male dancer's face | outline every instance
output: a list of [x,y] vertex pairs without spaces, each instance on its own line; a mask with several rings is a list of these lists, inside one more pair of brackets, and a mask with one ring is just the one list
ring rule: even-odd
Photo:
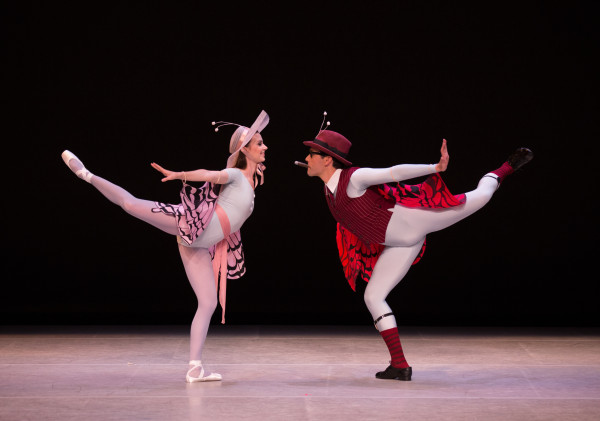
[[323,173],[327,168],[327,162],[330,161],[330,157],[321,152],[311,148],[308,154],[305,159],[308,165],[307,171],[307,175],[311,177],[322,177]]

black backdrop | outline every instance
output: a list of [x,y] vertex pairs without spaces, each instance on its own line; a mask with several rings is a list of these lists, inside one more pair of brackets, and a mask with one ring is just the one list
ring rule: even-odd
[[594,58],[598,56],[598,9],[589,2],[523,2],[517,6],[499,3],[377,1],[313,6],[290,2],[218,2],[151,2],[20,2],[1,6],[5,116],[3,143],[2,270],[1,323],[189,323],[196,301],[184,273],[174,239],[127,215],[66,169],[59,154],[69,148],[94,172],[147,199],[169,202],[178,201],[178,183],[163,183],[149,164],[153,160],[171,169],[223,168],[231,130],[212,132],[212,119],[250,124],[263,108],[272,120],[263,133],[268,149],[266,184],[257,190],[254,213],[242,229],[248,272],[242,279],[228,282],[228,323],[370,323],[360,292],[354,294],[343,278],[335,245],[335,225],[322,196],[322,183],[291,163],[307,155],[301,142],[316,135],[325,109],[334,129],[346,135],[353,143],[351,157],[356,165],[377,167],[401,163],[428,163],[437,161],[442,137],[448,139],[451,161],[444,179],[454,193],[469,191],[484,173],[497,167],[518,146],[529,146],[537,156],[523,171],[507,180],[487,207],[466,220],[442,232],[430,235],[426,254],[388,298],[401,324],[597,325],[600,319],[596,276],[598,99]]

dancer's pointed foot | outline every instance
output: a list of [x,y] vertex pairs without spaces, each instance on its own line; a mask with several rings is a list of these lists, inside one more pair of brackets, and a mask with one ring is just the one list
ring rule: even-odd
[[65,150],[61,155],[62,158],[66,165],[80,178],[90,183],[92,178],[93,174],[86,169],[82,163],[71,151]]
[[533,159],[533,152],[527,148],[521,147],[511,154],[507,160],[508,164],[511,166],[514,171],[516,171]]
[[204,368],[200,360],[193,360],[189,361],[190,367],[186,375],[186,382],[191,383],[195,382],[218,381],[222,381],[222,376],[217,373],[209,373],[205,372]]
[[486,176],[490,176],[490,174],[494,174],[497,176],[497,180],[499,184],[508,176],[512,174],[533,159],[533,152],[526,148],[522,147],[519,148],[508,157],[507,161],[503,163],[503,165]]
[[390,365],[385,370],[381,372],[377,372],[375,376],[379,379],[394,379],[404,381],[411,381],[412,373],[412,367],[402,368],[396,368]]

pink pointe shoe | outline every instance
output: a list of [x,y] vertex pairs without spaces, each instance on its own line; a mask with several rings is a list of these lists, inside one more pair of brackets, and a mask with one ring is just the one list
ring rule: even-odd
[[[212,373],[208,376],[204,376],[204,369],[200,360],[192,360],[188,362],[192,367],[188,371],[186,375],[186,382],[190,383],[197,382],[218,381],[222,381],[222,376],[217,373]],[[189,374],[196,368],[200,367],[200,373],[199,377],[193,377]]]
[[[92,178],[93,174],[86,169],[83,165],[81,161],[74,154],[68,150],[65,150],[61,155],[62,158],[66,165],[80,178],[90,183]],[[76,171],[71,168],[69,164],[71,160],[77,160],[81,165],[81,169]]]

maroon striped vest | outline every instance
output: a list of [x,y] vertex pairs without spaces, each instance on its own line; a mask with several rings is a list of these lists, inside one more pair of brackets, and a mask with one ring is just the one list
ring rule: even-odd
[[394,208],[396,201],[393,197],[386,198],[379,193],[376,186],[369,187],[363,195],[357,198],[350,198],[347,194],[347,187],[351,176],[359,167],[353,167],[341,171],[335,197],[325,184],[325,193],[330,210],[335,220],[358,237],[363,241],[369,244],[384,244],[386,231],[388,224],[392,214],[388,209]]

